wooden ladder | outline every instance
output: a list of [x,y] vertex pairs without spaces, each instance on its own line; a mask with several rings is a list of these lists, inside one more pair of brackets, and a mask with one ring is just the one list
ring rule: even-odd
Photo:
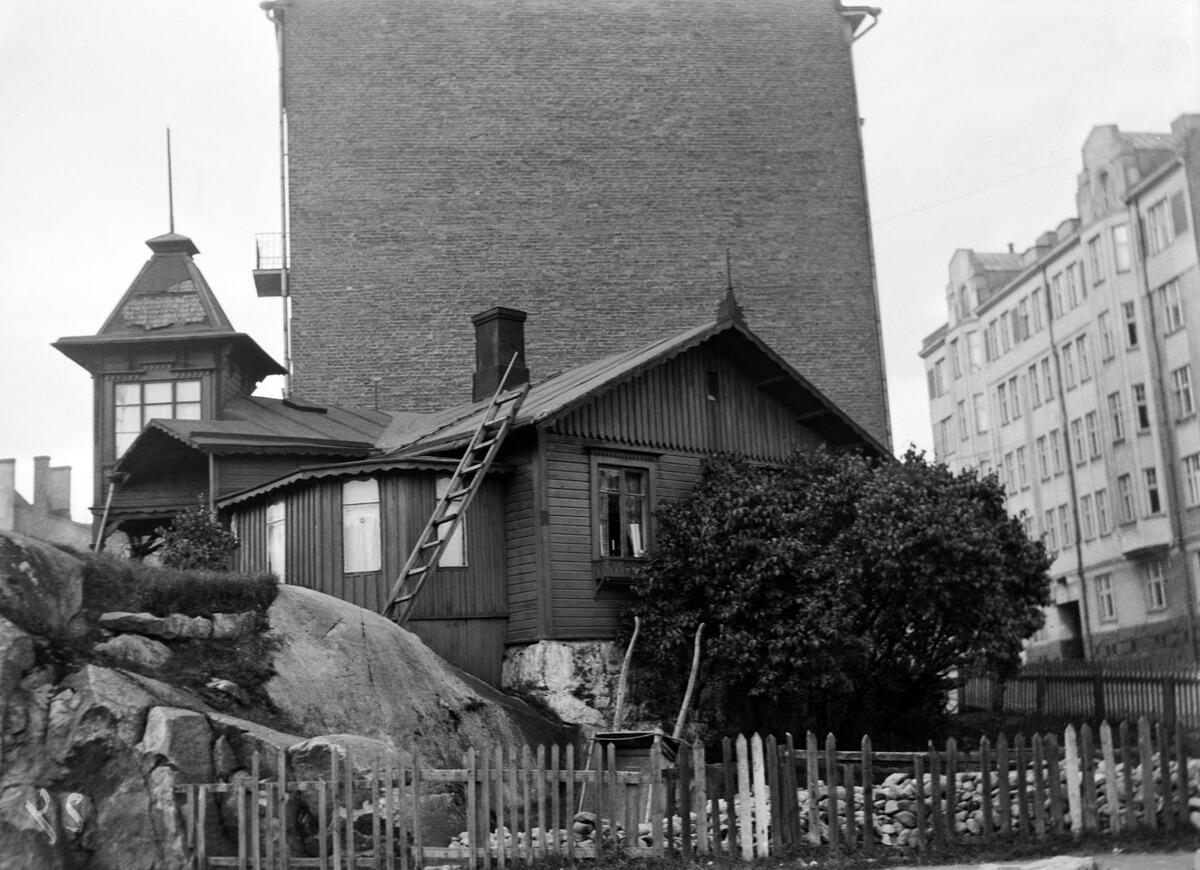
[[453,536],[508,433],[529,390],[528,382],[513,390],[505,390],[505,385],[517,359],[514,354],[476,429],[464,451],[444,493],[418,539],[389,595],[383,614],[401,626],[405,625],[412,613],[416,600],[424,585],[435,572],[446,546]]

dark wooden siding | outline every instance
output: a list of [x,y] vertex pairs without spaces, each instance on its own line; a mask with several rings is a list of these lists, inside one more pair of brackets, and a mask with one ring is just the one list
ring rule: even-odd
[[[818,445],[822,441],[813,431],[796,421],[793,411],[761,390],[733,360],[700,346],[613,389],[567,415],[553,427],[557,433],[635,446],[672,450],[713,452],[728,450],[764,460],[780,459],[797,447]],[[707,399],[709,371],[717,374],[718,398],[714,401]]]
[[[428,472],[403,472],[380,475],[382,571],[343,574],[341,495],[343,478],[305,481],[232,508],[243,544],[237,557],[240,570],[255,571],[266,569],[265,506],[279,497],[285,500],[287,533],[286,582],[330,594],[376,612],[381,610],[411,547],[435,506],[435,474]],[[408,627],[446,660],[498,686],[507,620],[504,532],[504,481],[498,478],[486,482],[474,499],[466,520],[467,568],[444,568],[426,585]]]
[[537,543],[538,514],[535,504],[535,487],[532,450],[505,459],[508,463],[516,466],[517,470],[508,478],[505,496],[504,517],[507,546],[508,608],[511,615],[508,625],[508,641],[513,642],[530,642],[537,639],[540,632],[537,560]]
[[[291,456],[272,457],[246,454],[216,456],[218,496],[224,496],[262,485],[297,470],[301,467],[303,457]],[[310,465],[314,464],[313,457],[308,457]],[[331,457],[330,461],[336,461],[336,457]]]

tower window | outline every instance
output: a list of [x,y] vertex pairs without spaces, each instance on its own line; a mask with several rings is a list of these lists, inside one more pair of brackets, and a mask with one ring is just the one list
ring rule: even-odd
[[157,381],[115,384],[115,452],[118,457],[124,453],[151,419],[199,419],[201,415],[201,381],[197,380]]

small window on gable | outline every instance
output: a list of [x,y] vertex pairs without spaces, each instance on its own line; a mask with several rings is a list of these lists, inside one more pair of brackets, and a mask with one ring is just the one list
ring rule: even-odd
[[[467,567],[467,558],[465,542],[465,530],[467,519],[465,515],[460,518],[453,534],[449,539],[439,559],[439,567]],[[436,496],[439,501],[447,494],[452,477],[448,475],[439,475],[436,480]],[[459,512],[461,502],[457,503],[452,502],[448,508],[447,515],[453,515]]]
[[379,487],[375,478],[347,480],[343,485],[342,494],[343,546],[343,573],[358,573],[379,571],[381,567],[381,533]]

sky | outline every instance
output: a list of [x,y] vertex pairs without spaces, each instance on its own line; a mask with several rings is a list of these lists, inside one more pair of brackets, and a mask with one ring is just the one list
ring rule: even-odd
[[[18,490],[31,497],[32,459],[37,454],[74,468],[73,516],[85,521],[91,496],[92,386],[88,373],[49,346],[58,336],[95,334],[150,254],[143,241],[168,230],[165,129],[171,127],[176,230],[190,236],[201,251],[195,260],[236,328],[282,359],[282,323],[278,300],[257,298],[252,281],[255,234],[279,230],[278,73],[273,29],[255,0],[0,0],[0,393],[8,410],[0,416],[0,456],[18,459]],[[920,348],[922,338],[943,323],[947,263],[956,249],[1023,250],[1040,233],[1075,215],[1074,194],[1082,144],[1093,126],[1116,123],[1122,130],[1165,131],[1179,113],[1200,111],[1200,0],[871,0],[883,10],[878,25],[853,46],[895,448],[932,444]]]

